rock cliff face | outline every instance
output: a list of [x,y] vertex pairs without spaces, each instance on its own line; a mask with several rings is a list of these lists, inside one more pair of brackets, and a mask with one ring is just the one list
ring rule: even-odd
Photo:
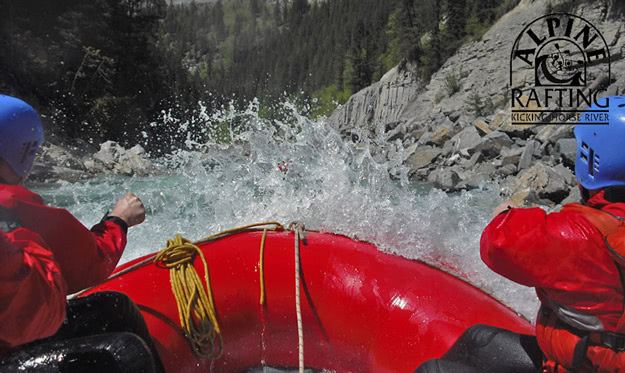
[[419,91],[422,87],[416,76],[415,66],[407,65],[401,68],[397,66],[385,74],[380,81],[362,90],[355,95],[340,109],[335,111],[329,119],[331,125],[340,130],[348,130],[355,127],[363,127],[375,132],[377,128],[395,127],[401,120],[405,108],[417,99]]
[[[400,139],[409,153],[404,158],[413,179],[427,181],[449,191],[477,187],[487,181],[501,182],[505,194],[512,195],[521,202],[550,204],[563,202],[576,182],[570,170],[574,162],[575,150],[572,125],[555,126],[511,125],[509,85],[510,77],[510,57],[515,40],[524,27],[547,12],[549,0],[522,0],[515,8],[496,22],[481,40],[466,43],[434,74],[429,82],[422,82],[417,79],[414,66],[393,69],[379,82],[357,93],[342,107],[336,110],[328,120],[328,124],[347,134],[357,128],[371,131],[377,134],[382,130],[388,139]],[[607,90],[606,95],[621,94],[625,91],[625,61],[622,57],[625,46],[624,15],[617,2],[587,2],[570,12],[595,25],[607,42],[611,55],[611,81],[607,80],[607,67],[597,76],[588,76],[597,85],[602,84]],[[527,180],[539,180],[544,182],[531,183]],[[527,87],[533,78],[528,76]],[[560,190],[552,190],[556,184]],[[569,198],[577,198],[575,193]]]

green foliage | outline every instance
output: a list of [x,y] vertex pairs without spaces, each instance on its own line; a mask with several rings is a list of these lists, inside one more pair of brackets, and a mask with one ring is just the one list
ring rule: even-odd
[[398,58],[410,61],[416,61],[421,78],[427,80],[467,40],[480,39],[483,35],[494,22],[517,4],[519,0],[460,0],[456,1],[428,0],[399,0],[388,20],[386,32],[389,45],[384,56],[395,62]]
[[467,99],[465,103],[469,112],[473,113],[475,117],[481,117],[489,114],[493,112],[495,108],[493,103],[490,97],[483,98],[476,92],[472,92]]
[[149,118],[159,112],[161,103],[170,93],[161,63],[154,41],[159,20],[164,16],[165,2],[161,0],[106,0],[87,2],[76,0],[48,3],[29,0],[20,1],[0,0],[0,9],[7,10],[10,15],[3,18],[3,25],[0,30],[0,86],[4,92],[21,97],[36,107],[44,117],[51,118],[72,136],[101,138],[105,137],[124,142],[128,140],[137,143],[133,137],[146,128]]
[[499,18],[513,9],[518,4],[519,0],[505,0],[499,4],[495,10],[495,18]]
[[461,86],[461,82],[462,74],[461,72],[451,72],[446,75],[445,79],[446,89],[449,96],[451,96],[460,90]]
[[434,99],[434,103],[437,104],[439,103],[445,98],[446,94],[441,90],[436,93]]
[[348,100],[352,93],[349,89],[339,90],[336,84],[335,84],[313,92],[311,103],[311,110],[310,114],[314,117],[323,116],[329,116],[339,104],[344,104]]
[[232,142],[231,130],[230,125],[232,124],[228,121],[223,121],[217,124],[214,141],[218,144],[231,144]]
[[480,40],[483,36],[489,29],[490,25],[482,20],[476,16],[472,16],[467,20],[466,27],[466,33],[474,40]]
[[545,14],[560,13],[571,13],[574,11],[575,7],[585,1],[582,0],[562,0],[558,1],[550,1],[547,5]]
[[293,0],[289,14],[289,20],[291,28],[296,28],[300,25],[302,21],[304,16],[309,9],[309,5],[307,0]]

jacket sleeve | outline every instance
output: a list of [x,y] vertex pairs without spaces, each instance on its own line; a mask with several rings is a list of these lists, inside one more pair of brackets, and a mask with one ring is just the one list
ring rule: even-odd
[[67,210],[49,207],[31,202],[18,202],[15,207],[25,227],[39,234],[51,250],[60,267],[61,271],[68,285],[68,292],[71,294],[104,281],[114,269],[122,255],[126,244],[126,235],[120,226],[112,222],[105,222],[95,225],[90,231],[71,214]]
[[603,238],[597,229],[580,214],[568,212],[557,212],[548,214],[540,208],[531,208],[525,209],[517,208],[496,216],[483,232],[481,239],[481,258],[494,271],[516,282],[527,286],[550,289],[558,293],[573,295],[583,287],[586,292],[595,286],[599,288],[604,284],[618,282],[618,271],[603,244]]
[[59,268],[51,253],[37,235],[24,229],[19,229],[8,234],[0,231],[0,260],[2,267],[0,274],[0,345],[3,349],[17,346],[38,339],[48,337],[56,332],[64,320],[67,289]]

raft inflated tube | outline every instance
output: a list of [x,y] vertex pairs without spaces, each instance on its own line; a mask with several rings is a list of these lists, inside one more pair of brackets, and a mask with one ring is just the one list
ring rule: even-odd
[[[306,367],[344,372],[411,372],[425,360],[438,357],[447,350],[466,328],[479,322],[528,334],[534,334],[530,323],[482,291],[451,275],[420,262],[381,252],[373,245],[334,234],[308,232],[301,244],[301,303]],[[265,241],[263,264],[265,297],[264,304],[260,305],[259,249],[263,234],[261,230],[236,234],[215,241],[198,244],[207,260],[216,310],[224,344],[223,356],[215,360],[200,358],[194,354],[180,327],[177,305],[171,291],[168,270],[152,265],[144,266],[113,279],[87,292],[109,290],[125,292],[139,305],[167,372],[239,372],[260,366],[298,367],[298,340],[294,288],[294,232],[268,232]],[[200,276],[204,276],[203,265],[197,260],[194,265]],[[119,267],[118,271],[144,259],[140,258]]]

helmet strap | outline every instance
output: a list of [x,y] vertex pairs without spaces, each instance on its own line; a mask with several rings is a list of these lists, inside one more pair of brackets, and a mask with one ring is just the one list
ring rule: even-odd
[[586,205],[589,199],[590,199],[590,195],[589,190],[584,187],[580,185],[581,197],[581,201],[583,205]]

